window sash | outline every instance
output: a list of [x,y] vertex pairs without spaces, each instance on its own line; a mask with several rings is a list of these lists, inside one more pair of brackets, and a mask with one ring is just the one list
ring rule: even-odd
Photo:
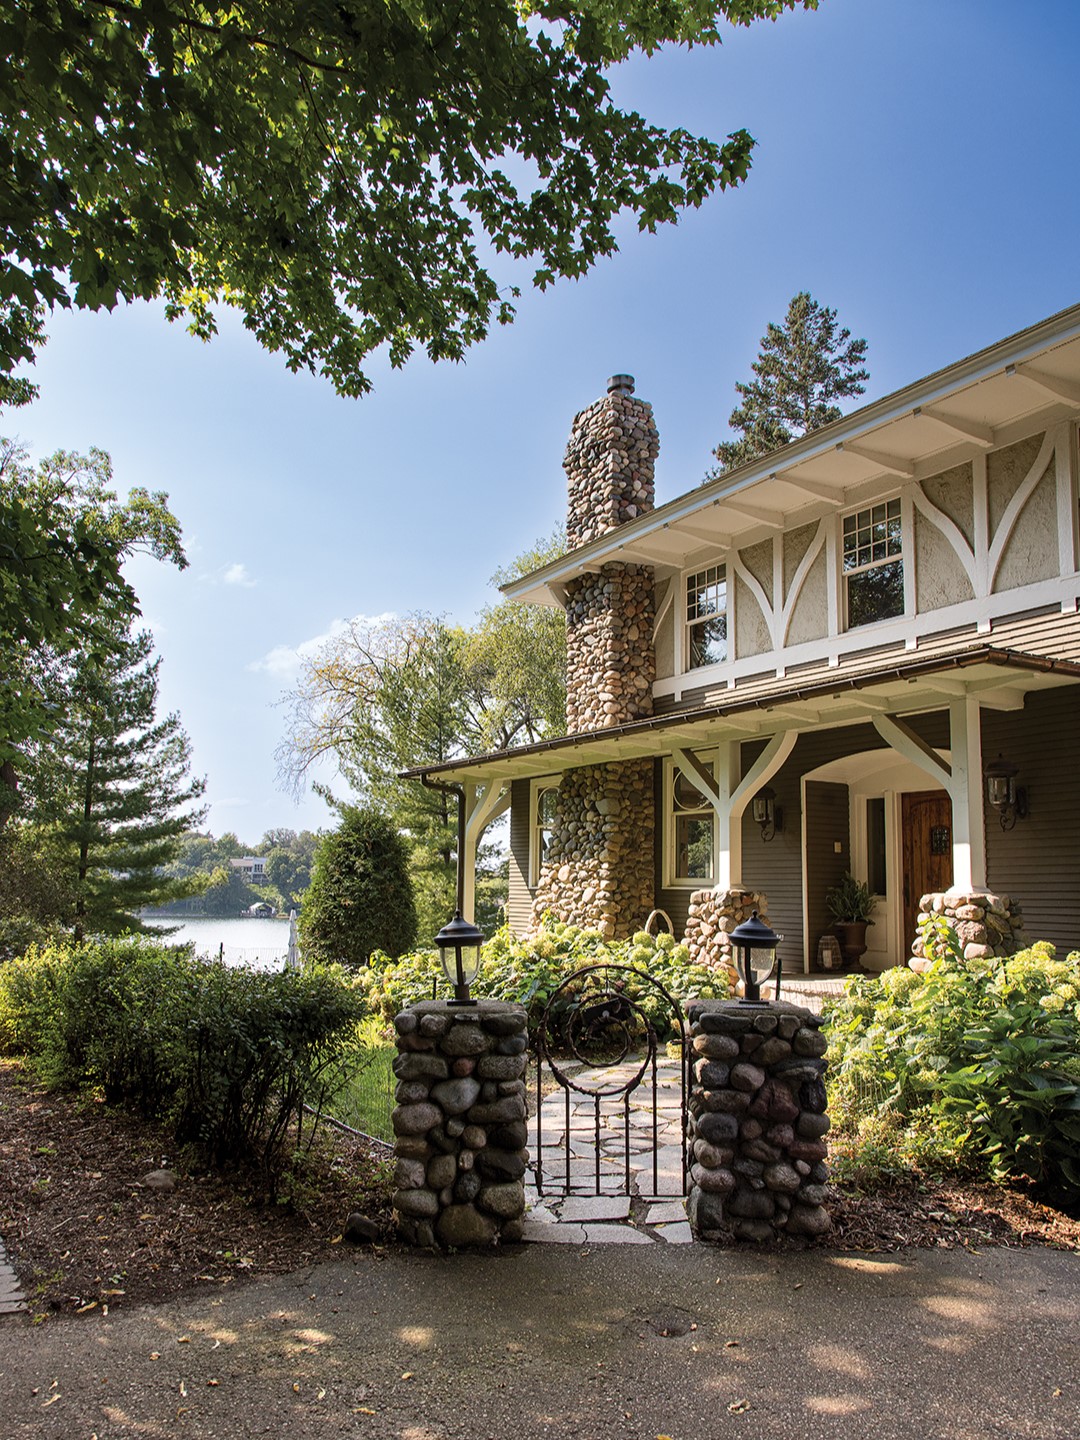
[[686,577],[685,604],[685,622],[687,633],[687,670],[725,662],[728,658],[726,566],[721,564],[705,568]]

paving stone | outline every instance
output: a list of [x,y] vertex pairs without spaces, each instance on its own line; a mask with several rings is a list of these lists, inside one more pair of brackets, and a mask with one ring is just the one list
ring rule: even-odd
[[570,1196],[560,1208],[560,1220],[575,1222],[619,1220],[628,1219],[630,1211],[630,1196]]
[[527,1216],[524,1223],[522,1239],[527,1242],[562,1244],[585,1244],[585,1230],[583,1226],[570,1224],[546,1224]]
[[651,1226],[683,1221],[686,1215],[684,1202],[660,1202],[650,1206],[646,1218],[646,1223]]
[[584,1227],[587,1244],[653,1244],[652,1237],[628,1225],[604,1224],[589,1224]]
[[693,1233],[689,1222],[684,1220],[677,1223],[665,1224],[656,1228],[659,1239],[668,1244],[686,1244],[693,1243]]

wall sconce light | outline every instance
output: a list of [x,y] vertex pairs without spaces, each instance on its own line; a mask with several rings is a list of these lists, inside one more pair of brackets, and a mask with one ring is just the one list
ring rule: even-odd
[[1026,789],[1015,784],[1015,778],[1019,769],[1017,765],[1004,760],[999,753],[998,759],[987,764],[984,769],[987,803],[998,815],[1002,830],[1012,830],[1018,818],[1026,818],[1028,814],[1027,794]]
[[752,819],[761,827],[761,839],[766,843],[772,840],[775,834],[782,829],[783,812],[781,808],[775,804],[775,792],[770,786],[764,786],[752,799]]

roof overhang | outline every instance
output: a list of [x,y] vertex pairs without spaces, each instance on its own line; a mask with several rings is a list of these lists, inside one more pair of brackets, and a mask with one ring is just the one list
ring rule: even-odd
[[1080,682],[1080,616],[1056,617],[1057,638],[1066,640],[1067,656],[1019,650],[989,638],[968,640],[929,654],[901,651],[876,656],[840,671],[823,665],[799,677],[771,677],[747,684],[706,705],[602,730],[557,738],[517,748],[411,769],[399,778],[428,778],[444,783],[483,784],[556,774],[585,765],[666,756],[678,748],[706,749],[724,741],[768,737],[780,731],[807,730],[864,723],[875,715],[899,716],[942,709],[968,695],[989,709],[1020,711],[1029,691]]
[[974,453],[999,446],[1080,412],[1080,306],[1074,306],[746,465],[702,485],[503,588],[508,599],[552,605],[561,605],[566,583],[607,563],[622,561],[654,565],[659,575],[693,567],[698,561],[735,546],[740,547],[858,501],[867,489],[879,486],[884,476],[902,481],[925,478],[968,459]]

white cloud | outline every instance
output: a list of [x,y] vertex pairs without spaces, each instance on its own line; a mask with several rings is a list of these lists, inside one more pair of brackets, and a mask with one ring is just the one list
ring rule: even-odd
[[223,583],[252,589],[259,582],[252,578],[243,563],[238,562],[226,567],[223,576]]
[[334,619],[323,633],[309,638],[294,646],[283,644],[275,646],[260,659],[250,662],[246,668],[253,672],[266,672],[280,680],[289,681],[297,676],[304,661],[320,650],[331,640],[336,638],[354,626],[362,629],[388,622],[396,618],[393,612],[386,612],[376,617],[357,615],[352,620]]

